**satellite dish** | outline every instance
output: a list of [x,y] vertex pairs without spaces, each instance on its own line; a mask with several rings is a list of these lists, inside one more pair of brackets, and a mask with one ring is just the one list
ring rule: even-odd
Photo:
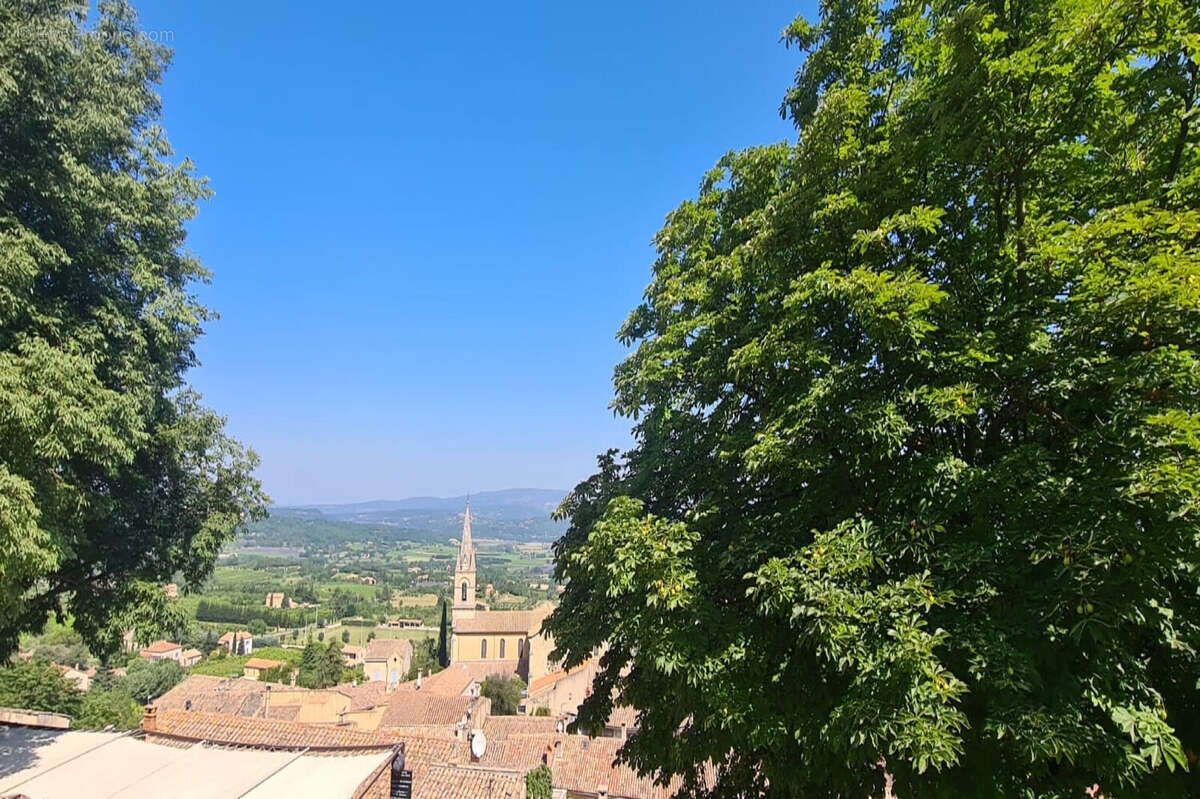
[[473,757],[478,760],[484,755],[487,743],[485,734],[481,729],[472,736],[471,743],[471,752]]

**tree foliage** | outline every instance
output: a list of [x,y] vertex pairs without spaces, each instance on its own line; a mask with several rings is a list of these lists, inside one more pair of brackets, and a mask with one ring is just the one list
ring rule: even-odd
[[437,660],[441,668],[449,667],[450,661],[448,644],[449,638],[448,632],[449,628],[447,613],[447,603],[443,599],[441,610],[441,619],[437,647]]
[[73,717],[78,715],[81,705],[81,694],[73,683],[66,679],[56,666],[46,663],[20,661],[0,668],[0,707],[61,713]]
[[888,772],[901,796],[1077,796],[1096,782],[1108,796],[1177,796],[1195,787],[1188,763],[1200,749],[1197,691],[1200,637],[1200,153],[1197,149],[1200,10],[1181,0],[1041,0],[947,4],[834,0],[812,24],[798,18],[783,35],[807,54],[782,107],[798,128],[797,141],[727,154],[659,232],[652,282],[619,334],[635,350],[615,371],[615,410],[636,420],[634,447],[622,457],[611,451],[560,508],[572,525],[556,546],[556,575],[567,589],[548,625],[569,667],[606,644],[593,693],[580,710],[579,726],[596,731],[617,701],[642,710],[623,755],[641,771],[681,775],[698,794],[701,763],[717,766],[717,795],[878,796]]
[[553,794],[552,773],[548,767],[543,764],[528,772],[525,777],[527,799],[551,799]]
[[257,459],[223,432],[223,420],[202,406],[184,378],[196,361],[193,344],[213,315],[192,292],[209,274],[184,248],[185,224],[209,190],[188,161],[176,162],[160,125],[160,103],[154,89],[167,63],[168,51],[139,34],[132,11],[123,2],[103,2],[91,27],[86,21],[87,6],[64,0],[0,0],[0,233],[0,656],[15,649],[20,632],[41,630],[50,612],[62,615],[67,605],[92,652],[115,651],[125,628],[135,626],[148,639],[170,615],[158,584],[178,572],[193,586],[208,576],[218,550],[247,522],[263,515],[264,498],[252,472]]
[[79,715],[73,719],[72,726],[84,729],[105,729],[111,727],[118,730],[127,730],[139,727],[142,715],[142,708],[129,693],[119,687],[105,690],[94,687],[82,695]]
[[317,689],[330,687],[339,683],[343,673],[343,662],[341,654],[341,643],[332,640],[327,646],[310,640],[303,651],[297,679],[298,684],[304,687]]
[[496,715],[512,715],[517,714],[525,684],[519,677],[508,675],[494,674],[485,678],[480,690],[481,695],[491,700],[491,714]]
[[183,680],[186,676],[185,670],[174,660],[166,659],[155,661],[147,661],[139,658],[130,664],[124,677],[119,678],[114,687],[124,691],[140,703],[147,704],[160,697]]

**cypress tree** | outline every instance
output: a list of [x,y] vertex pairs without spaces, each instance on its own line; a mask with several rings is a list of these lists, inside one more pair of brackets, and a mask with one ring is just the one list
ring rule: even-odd
[[448,632],[447,609],[444,599],[442,605],[442,615],[439,633],[438,648],[438,661],[442,668],[448,667],[450,663],[448,648]]

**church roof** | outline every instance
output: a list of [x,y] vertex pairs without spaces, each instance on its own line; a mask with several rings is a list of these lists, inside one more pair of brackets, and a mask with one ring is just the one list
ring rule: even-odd
[[520,611],[488,611],[478,612],[468,618],[459,618],[454,621],[454,632],[458,634],[516,632],[529,635],[538,633],[543,621],[553,609],[549,604],[532,610]]

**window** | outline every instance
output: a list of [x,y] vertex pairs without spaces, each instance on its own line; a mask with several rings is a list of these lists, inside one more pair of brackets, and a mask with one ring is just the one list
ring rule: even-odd
[[468,589],[467,582],[464,581],[461,586],[461,601],[465,602],[467,599],[467,591]]
[[500,639],[499,644],[499,653],[498,655],[500,659],[504,659],[505,657],[506,643],[504,639]]
[[481,642],[481,656],[480,654],[481,659],[487,659],[487,640],[483,639]]

